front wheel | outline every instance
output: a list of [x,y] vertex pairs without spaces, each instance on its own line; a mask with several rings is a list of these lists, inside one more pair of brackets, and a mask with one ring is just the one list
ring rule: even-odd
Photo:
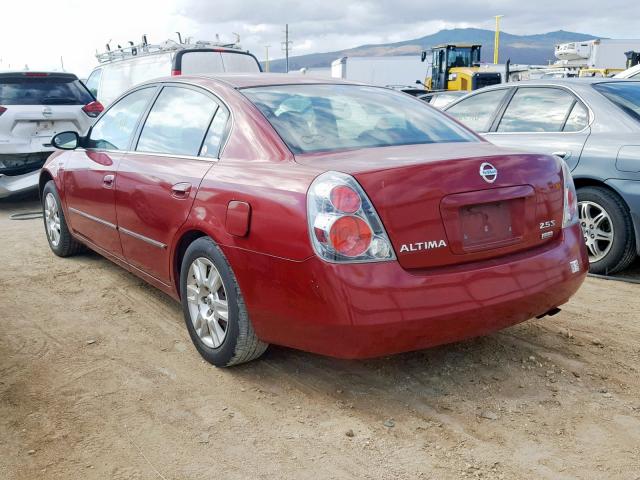
[[54,254],[61,257],[67,257],[75,254],[83,247],[71,234],[66,222],[59,195],[52,179],[45,186],[42,193],[42,203],[44,223],[46,233],[49,245]]
[[584,187],[577,190],[579,219],[588,253],[590,264],[590,272],[598,274],[610,274],[622,270],[631,264],[636,257],[635,240],[632,219],[626,207],[620,197],[609,190],[601,187]]
[[180,284],[181,298],[185,320],[192,341],[203,358],[217,367],[226,367],[250,361],[259,357],[266,349],[268,345],[257,338],[247,312],[239,286],[227,261],[219,247],[208,237],[201,237],[193,242],[187,249],[181,265]]

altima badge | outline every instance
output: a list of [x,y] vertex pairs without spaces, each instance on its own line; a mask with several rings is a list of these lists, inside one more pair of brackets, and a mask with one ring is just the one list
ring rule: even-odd
[[488,183],[493,183],[497,179],[498,173],[497,169],[491,164],[487,162],[483,162],[480,166],[479,172],[481,177]]

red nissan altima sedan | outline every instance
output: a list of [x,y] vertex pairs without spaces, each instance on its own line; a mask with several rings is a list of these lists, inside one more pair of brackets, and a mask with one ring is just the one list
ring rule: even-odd
[[86,245],[182,302],[188,332],[201,355],[216,366],[228,366],[258,358],[271,343],[342,358],[363,358],[413,350],[482,335],[540,315],[552,314],[576,292],[586,276],[588,261],[577,218],[575,190],[567,167],[559,158],[499,149],[418,99],[386,89],[343,82],[273,74],[178,77],[144,83],[125,93],[106,110],[83,138],[72,132],[59,133],[52,141],[60,151],[50,157],[42,171],[40,186],[48,242],[55,255],[67,257]]

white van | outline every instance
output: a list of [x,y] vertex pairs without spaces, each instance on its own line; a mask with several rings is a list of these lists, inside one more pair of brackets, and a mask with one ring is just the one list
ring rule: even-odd
[[156,78],[172,75],[231,72],[236,73],[254,73],[262,71],[260,64],[254,55],[236,45],[222,45],[211,42],[179,43],[169,40],[159,45],[152,45],[145,43],[106,51],[95,56],[101,64],[92,71],[85,84],[92,93],[103,105],[107,105],[125,91],[139,83]]

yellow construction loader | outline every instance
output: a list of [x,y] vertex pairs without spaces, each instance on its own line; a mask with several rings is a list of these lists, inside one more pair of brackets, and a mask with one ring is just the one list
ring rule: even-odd
[[[424,84],[427,89],[432,91],[443,90],[470,91],[487,86],[501,83],[501,74],[497,72],[480,71],[480,61],[481,45],[475,44],[443,44],[431,48],[432,63],[431,68],[431,77],[427,76]],[[422,62],[427,61],[428,51],[422,51]]]

